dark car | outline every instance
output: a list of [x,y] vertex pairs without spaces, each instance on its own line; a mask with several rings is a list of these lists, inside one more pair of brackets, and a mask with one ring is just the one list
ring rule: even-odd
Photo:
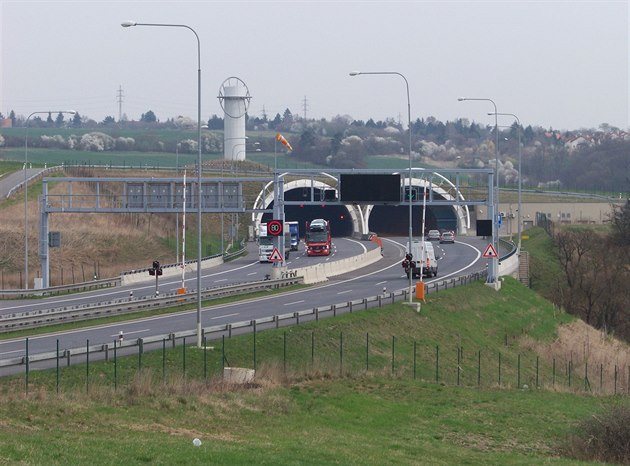
[[446,231],[444,232],[443,232],[439,239],[440,244],[441,243],[454,243],[455,241],[455,236],[453,232],[451,231]]
[[426,240],[431,241],[438,241],[440,238],[440,234],[439,230],[429,230],[426,237]]

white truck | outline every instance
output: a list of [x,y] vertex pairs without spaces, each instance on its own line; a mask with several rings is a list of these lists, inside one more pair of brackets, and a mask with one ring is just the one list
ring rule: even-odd
[[[267,223],[260,223],[258,231],[258,236],[259,262],[269,262],[269,258],[273,251],[274,247],[274,237],[269,235],[268,236]],[[285,259],[289,259],[289,253],[291,246],[291,238],[290,233],[287,229],[288,227],[285,222],[284,229],[285,251]]]
[[407,243],[407,251],[409,251],[402,263],[402,266],[406,273],[407,277],[419,277],[424,276],[429,277],[433,277],[437,276],[438,268],[437,260],[432,242],[421,240],[412,240],[411,248],[409,247],[409,243]]

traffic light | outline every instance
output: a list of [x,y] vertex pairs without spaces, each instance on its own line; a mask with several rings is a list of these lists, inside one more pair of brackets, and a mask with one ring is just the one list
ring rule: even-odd
[[404,193],[405,193],[404,199],[407,200],[416,201],[419,197],[418,189],[419,188],[411,186],[413,187],[406,186],[404,189]]
[[410,253],[407,253],[405,257],[405,260],[410,262],[411,260],[412,262],[413,257],[414,256]]
[[163,273],[159,261],[153,261],[152,266],[152,268],[149,268],[149,275],[154,276],[161,276]]

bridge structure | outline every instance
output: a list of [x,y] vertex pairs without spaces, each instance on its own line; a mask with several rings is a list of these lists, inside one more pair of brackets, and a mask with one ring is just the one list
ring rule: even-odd
[[[415,168],[410,171],[374,170],[287,170],[269,175],[242,177],[209,177],[184,181],[183,177],[43,177],[40,202],[39,254],[41,265],[42,288],[49,288],[49,251],[50,243],[49,218],[50,214],[137,213],[177,214],[187,211],[196,213],[201,198],[201,214],[250,214],[254,227],[265,219],[278,218],[287,221],[297,217],[311,219],[329,216],[334,230],[341,234],[366,235],[373,231],[396,224],[401,232],[409,226],[404,221],[410,202],[414,213],[414,218],[419,219],[425,207],[433,212],[429,225],[441,223],[460,234],[467,234],[471,226],[470,206],[484,205],[493,219],[493,193],[494,171],[486,169],[429,169]],[[355,198],[351,201],[343,200],[343,175],[400,175],[400,195],[387,201],[365,202]],[[417,236],[423,236],[419,223],[414,220]],[[366,195],[375,187],[365,185]],[[277,241],[280,251],[285,242]],[[50,185],[56,186],[53,193]]]

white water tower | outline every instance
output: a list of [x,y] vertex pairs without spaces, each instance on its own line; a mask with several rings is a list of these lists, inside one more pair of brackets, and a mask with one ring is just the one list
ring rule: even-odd
[[224,81],[220,87],[218,98],[221,106],[224,111],[224,160],[234,161],[246,159],[246,127],[245,115],[249,106],[251,97],[248,89],[244,82],[238,77],[229,77]]

